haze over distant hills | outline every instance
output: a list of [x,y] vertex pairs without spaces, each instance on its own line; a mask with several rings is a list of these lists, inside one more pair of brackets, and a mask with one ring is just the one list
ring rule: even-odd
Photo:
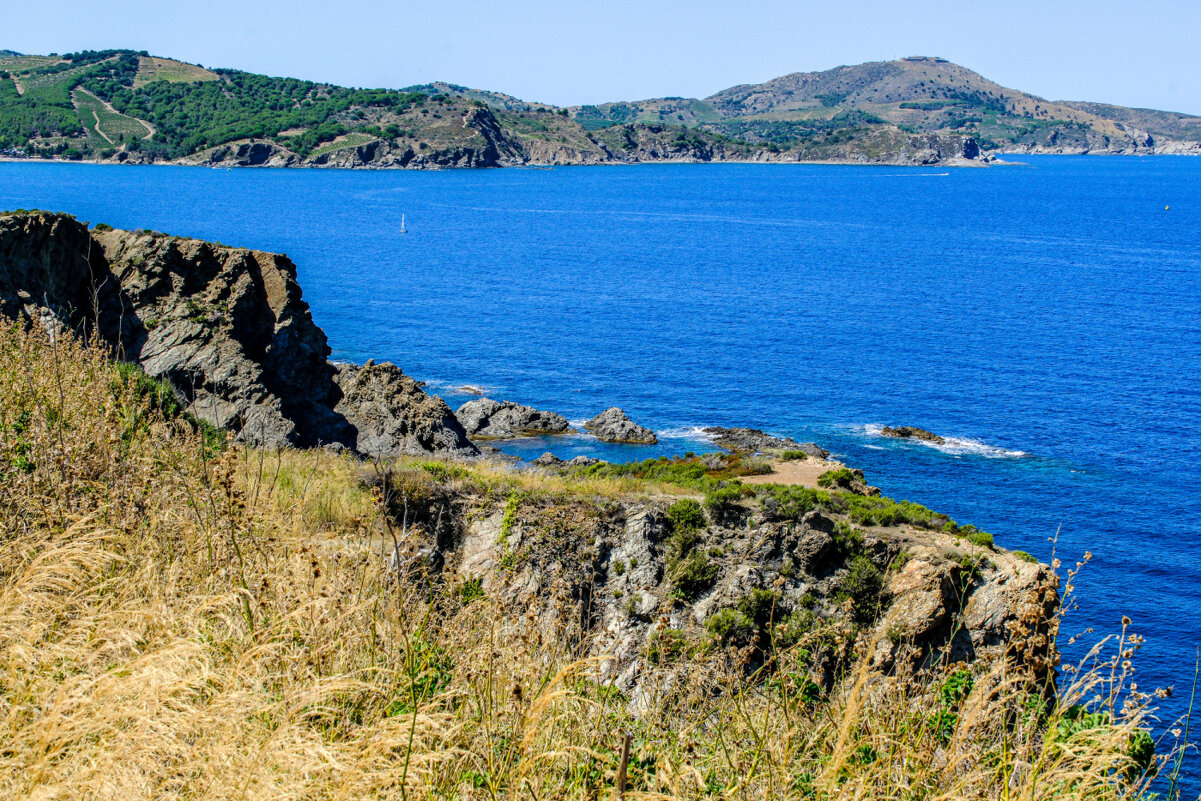
[[41,57],[0,50],[0,151],[9,156],[143,163],[160,161],[231,166],[442,167],[678,161],[831,161],[902,164],[975,163],[995,152],[1042,153],[1201,154],[1201,116],[1085,102],[1053,102],[997,84],[968,69],[939,58],[916,57],[787,75],[759,84],[734,86],[703,99],[663,98],[561,108],[443,82],[398,89],[356,89],[189,64],[140,52],[109,50]]

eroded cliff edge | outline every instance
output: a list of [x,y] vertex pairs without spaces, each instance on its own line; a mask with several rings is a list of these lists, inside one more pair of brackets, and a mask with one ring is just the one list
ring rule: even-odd
[[94,231],[66,215],[34,212],[0,215],[0,313],[36,321],[49,330],[68,328],[101,341],[120,359],[138,364],[150,375],[170,382],[189,412],[249,443],[266,447],[336,445],[370,456],[434,453],[468,457],[479,453],[442,399],[428,395],[395,365],[369,363],[361,367],[332,364],[325,334],[314,322],[296,279],[295,265],[285,256],[144,231],[125,231],[99,226]]

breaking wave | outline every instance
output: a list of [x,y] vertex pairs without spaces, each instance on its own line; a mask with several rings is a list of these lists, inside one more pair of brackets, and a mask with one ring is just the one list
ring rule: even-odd
[[[893,440],[900,442],[907,442],[924,446],[953,455],[971,455],[994,459],[1005,458],[1020,458],[1032,456],[1026,451],[1009,449],[968,438],[944,436],[944,443],[938,443],[916,439],[909,439]],[[868,436],[883,437],[882,431],[883,426],[872,424],[862,426],[863,433]]]

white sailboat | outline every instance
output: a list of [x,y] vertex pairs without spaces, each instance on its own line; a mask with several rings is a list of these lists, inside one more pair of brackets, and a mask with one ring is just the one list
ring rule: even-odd
[[405,225],[405,216],[402,212],[402,220],[400,229],[399,233],[404,234],[408,233],[407,229]]

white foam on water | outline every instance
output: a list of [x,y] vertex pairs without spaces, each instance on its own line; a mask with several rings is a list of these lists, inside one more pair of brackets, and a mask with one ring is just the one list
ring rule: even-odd
[[685,426],[683,427],[672,428],[661,430],[656,432],[657,436],[664,439],[682,439],[712,444],[717,438],[713,435],[705,432],[703,426]]
[[[972,455],[995,459],[1004,458],[1021,458],[1031,456],[1028,452],[1004,448],[968,438],[949,437],[943,436],[944,442],[939,443],[913,438],[900,439],[895,441],[914,443],[953,455]],[[883,426],[876,424],[868,424],[858,427],[866,436],[883,437]]]
[[499,391],[500,387],[469,383],[448,381],[437,379],[424,379],[425,387],[437,391],[458,395],[469,395],[479,397],[491,396]]

